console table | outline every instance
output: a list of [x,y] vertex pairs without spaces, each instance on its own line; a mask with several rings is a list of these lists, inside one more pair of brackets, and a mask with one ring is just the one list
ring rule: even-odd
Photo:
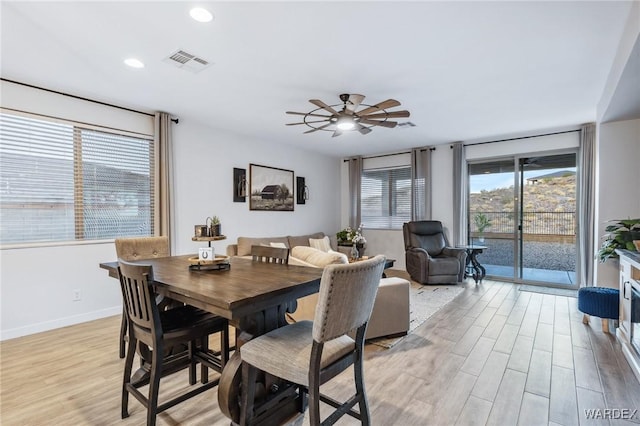
[[640,253],[627,250],[616,250],[619,256],[619,291],[620,295],[619,316],[619,327],[616,332],[617,337],[621,344],[623,353],[636,377],[640,382]]

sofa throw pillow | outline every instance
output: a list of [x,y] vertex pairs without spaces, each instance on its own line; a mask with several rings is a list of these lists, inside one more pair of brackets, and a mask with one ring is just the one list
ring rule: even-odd
[[324,252],[328,252],[331,250],[330,241],[328,236],[324,236],[326,237],[320,239],[316,239],[310,238],[309,241],[309,246],[316,249]]
[[295,246],[291,252],[291,256],[301,260],[307,263],[313,264],[317,267],[324,267],[330,264],[344,264],[348,263],[348,259],[346,255],[337,252],[331,253],[327,253],[311,247],[305,246]]

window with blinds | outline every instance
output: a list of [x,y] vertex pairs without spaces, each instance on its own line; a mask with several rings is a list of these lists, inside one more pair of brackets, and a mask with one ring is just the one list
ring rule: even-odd
[[364,227],[372,229],[401,229],[404,222],[410,221],[411,217],[411,167],[398,167],[386,169],[363,170],[361,182],[361,216]]
[[0,244],[7,244],[109,239],[121,236],[147,236],[153,234],[154,175],[154,161],[153,140],[88,128],[74,123],[2,112],[0,116]]

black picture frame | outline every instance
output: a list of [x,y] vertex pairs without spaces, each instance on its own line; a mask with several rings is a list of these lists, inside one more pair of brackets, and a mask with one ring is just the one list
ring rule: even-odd
[[246,169],[238,168],[233,168],[233,202],[246,202],[247,183],[246,178]]
[[250,180],[249,191],[250,189],[249,202],[250,210],[265,211],[294,211],[294,172],[290,170],[255,164],[250,164]]
[[305,178],[297,175],[296,180],[296,195],[297,201],[296,199],[297,204],[303,205],[306,204],[305,191],[306,187],[305,182]]

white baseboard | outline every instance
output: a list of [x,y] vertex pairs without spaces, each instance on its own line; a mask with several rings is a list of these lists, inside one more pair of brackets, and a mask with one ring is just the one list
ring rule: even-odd
[[100,310],[67,317],[61,318],[55,320],[38,323],[16,328],[0,331],[0,341],[6,340],[29,335],[90,321],[116,315],[122,315],[122,306],[117,306]]

